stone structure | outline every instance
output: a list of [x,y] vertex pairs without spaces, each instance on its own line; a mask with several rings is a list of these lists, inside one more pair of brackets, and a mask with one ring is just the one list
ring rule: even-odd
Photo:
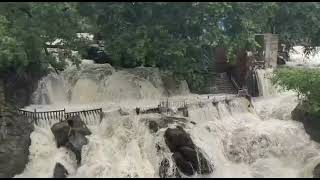
[[264,33],[266,34],[256,34],[256,39],[261,46],[262,48],[258,50],[258,53],[257,62],[264,62],[264,67],[267,68],[275,68],[277,65],[278,47],[278,35],[269,33]]

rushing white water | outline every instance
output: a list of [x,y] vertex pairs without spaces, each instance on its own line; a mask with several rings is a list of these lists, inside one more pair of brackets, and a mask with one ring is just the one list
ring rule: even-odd
[[277,94],[280,90],[280,88],[278,87],[276,87],[272,84],[271,79],[273,71],[273,69],[269,68],[265,69],[257,69],[256,72],[257,81],[259,93],[259,96],[263,96],[266,97],[271,96]]
[[[39,100],[40,95],[47,94],[52,105],[33,105],[25,108],[30,109],[36,108],[41,111],[66,108],[66,111],[70,111],[88,108],[103,107],[105,117],[100,124],[96,122],[88,126],[93,134],[88,136],[89,144],[83,147],[81,165],[77,168],[74,155],[64,148],[56,148],[53,136],[49,128],[50,124],[37,127],[31,136],[32,142],[30,149],[29,162],[24,172],[16,177],[52,177],[55,164],[59,162],[65,166],[69,173],[68,177],[159,177],[159,168],[161,161],[165,158],[170,159],[171,171],[175,166],[171,159],[172,154],[166,146],[163,135],[166,128],[162,128],[155,134],[151,133],[145,119],[159,119],[161,115],[152,114],[146,115],[135,115],[133,108],[138,107],[156,106],[163,98],[161,85],[153,83],[149,80],[141,78],[135,83],[132,75],[127,71],[116,72],[111,69],[113,75],[105,75],[110,71],[110,67],[99,65],[85,66],[91,70],[71,71],[65,73],[63,81],[68,83],[59,84],[46,93],[40,92],[41,87],[37,90],[38,102],[48,102]],[[258,74],[260,86],[264,96],[253,99],[253,108],[245,98],[235,98],[229,102],[222,101],[215,105],[211,103],[212,99],[224,99],[226,95],[198,95],[192,94],[170,97],[170,100],[184,100],[188,102],[203,102],[189,107],[189,116],[185,125],[185,129],[191,136],[196,145],[201,149],[210,163],[214,165],[214,173],[207,175],[194,175],[194,177],[312,177],[313,168],[320,162],[320,148],[318,143],[313,142],[305,132],[302,123],[291,120],[290,113],[297,103],[296,95],[291,92],[281,92],[273,91],[270,83],[264,76],[269,70],[265,71],[261,70]],[[72,93],[69,101],[55,96],[64,97],[69,89]],[[124,116],[120,115],[118,108],[122,108],[131,114]],[[52,80],[46,80],[45,86],[49,89],[54,86]],[[162,150],[158,151],[156,146],[160,146]],[[169,127],[177,125],[173,123]],[[187,123],[191,121],[196,124]],[[129,91],[124,92],[119,89]]]
[[[286,66],[293,67],[298,68],[296,67],[309,68],[319,68],[320,66],[320,53],[317,51],[314,53],[309,55],[308,56],[303,53],[303,47],[301,46],[294,46],[292,50],[289,52],[290,57],[289,61],[286,62]],[[319,47],[316,49],[319,50]]]

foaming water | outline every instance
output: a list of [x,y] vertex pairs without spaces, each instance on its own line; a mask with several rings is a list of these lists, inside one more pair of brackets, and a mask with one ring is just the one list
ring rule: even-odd
[[[100,102],[119,103],[130,101],[159,99],[168,96],[164,88],[161,73],[157,68],[138,68],[130,70],[125,69],[123,70],[116,70],[108,64],[95,64],[89,61],[83,61],[79,68],[75,66],[71,66],[59,74],[54,72],[43,78],[39,83],[36,91],[33,96],[34,104],[50,105],[63,104],[87,104]],[[178,91],[178,94],[189,94],[189,90],[183,80],[178,87],[173,87],[174,91]]]
[[[303,52],[303,47],[301,46],[295,46],[292,48],[294,49],[289,52],[290,58],[290,60],[286,62],[286,64],[285,66],[293,67],[298,68],[296,67],[307,68],[319,68],[320,66],[320,54],[319,52],[315,52],[315,53],[308,56],[306,56]],[[317,50],[319,50],[319,47],[317,47]]]
[[[140,77],[126,70],[116,71],[108,65],[97,65],[87,62],[82,70],[78,70],[70,68],[60,76],[48,76],[36,93],[38,103],[27,107],[24,109],[41,111],[54,110],[65,108],[66,112],[98,108],[102,107],[104,114],[101,124],[98,117],[92,116],[88,126],[92,133],[88,138],[90,142],[83,147],[81,165],[77,167],[74,155],[66,149],[56,147],[54,138],[50,130],[51,125],[59,120],[53,119],[38,125],[31,135],[29,162],[24,172],[16,177],[52,177],[55,164],[59,162],[65,166],[69,173],[68,177],[159,177],[159,168],[162,160],[168,158],[170,166],[169,173],[174,174],[175,165],[171,158],[172,154],[167,147],[163,136],[166,128],[159,129],[156,134],[151,132],[145,119],[158,120],[164,116],[158,114],[136,115],[134,107],[156,107],[162,100],[187,102],[190,116],[186,118],[185,129],[191,136],[194,142],[198,146],[214,169],[212,173],[207,175],[196,175],[192,177],[312,177],[313,168],[320,162],[320,149],[319,144],[312,141],[306,133],[301,123],[291,120],[291,112],[298,102],[295,92],[282,92],[273,87],[268,77],[273,70],[261,70],[257,72],[262,96],[253,99],[252,105],[244,98],[226,94],[214,95],[210,94],[206,95],[187,94],[170,97],[163,96],[163,86],[155,80]],[[175,127],[177,123],[170,123],[168,127]],[[120,108],[128,114],[124,115],[119,112]],[[212,100],[221,100],[213,105]],[[56,84],[51,79],[58,79]],[[46,93],[49,100],[44,99]],[[187,123],[191,121],[195,123]]]
[[31,137],[32,142],[29,148],[30,153],[29,156],[29,162],[26,167],[23,173],[14,177],[21,178],[49,178],[53,177],[54,168],[57,162],[61,163],[70,173],[75,172],[76,168],[76,162],[74,154],[68,150],[62,147],[58,149],[55,142],[54,137],[51,131],[47,128],[42,128],[36,126],[34,132],[32,132]]
[[271,80],[273,73],[273,69],[269,68],[265,69],[258,69],[255,71],[257,79],[258,88],[259,92],[259,96],[268,97],[268,96],[272,96],[278,94],[281,90],[281,88],[273,85]]
[[237,100],[228,105],[222,104],[215,108],[208,105],[207,107],[190,111],[190,118],[198,124],[189,131],[197,145],[205,151],[209,156],[210,161],[215,165],[215,171],[210,177],[312,177],[312,171],[314,167],[319,161],[320,156],[319,151],[319,145],[311,140],[305,132],[301,123],[292,120],[286,121],[273,116],[274,113],[269,112],[270,117],[262,119],[259,115],[254,113],[255,110],[248,107],[246,103]]
[[[286,118],[290,112],[290,107],[284,116],[279,116],[275,111],[277,105],[285,107],[289,104],[277,104],[271,100],[264,103],[263,99],[254,99],[253,108],[248,106],[249,102],[242,98],[237,98],[228,102],[221,102],[215,105],[209,103],[189,108],[189,121],[195,121],[195,125],[187,124],[186,129],[195,143],[205,154],[210,163],[214,165],[214,173],[207,175],[197,175],[193,177],[312,177],[312,169],[320,162],[319,145],[311,140],[305,132],[301,123]],[[155,134],[151,133],[145,122],[141,121],[142,116],[138,116],[133,113],[122,117],[117,110],[106,112],[102,124],[90,125],[89,129],[94,133],[88,137],[90,143],[82,149],[82,162],[80,167],[76,167],[74,157],[67,154],[67,150],[62,148],[56,149],[54,139],[49,127],[43,128],[37,127],[31,136],[32,142],[30,149],[30,161],[25,171],[17,177],[48,177],[52,176],[54,166],[56,162],[62,162],[69,172],[69,177],[159,177],[159,169],[161,160],[165,157],[170,158],[171,154],[168,149],[157,153],[156,145],[166,146],[163,137],[165,129],[161,129]],[[275,97],[280,102],[289,99],[290,95]],[[264,113],[261,109],[265,106],[274,106],[274,108],[267,108]]]

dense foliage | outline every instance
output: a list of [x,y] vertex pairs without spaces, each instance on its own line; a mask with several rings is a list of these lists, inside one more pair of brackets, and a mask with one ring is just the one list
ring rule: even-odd
[[313,112],[320,112],[320,71],[319,69],[313,69],[291,68],[280,68],[275,71],[273,79],[272,79],[274,83],[279,85],[283,87],[288,90],[293,90],[297,92],[302,102],[304,102],[305,107],[308,111]]
[[214,61],[213,47],[222,47],[226,49],[228,62],[233,63],[238,51],[251,50],[257,47],[254,37],[254,33],[279,33],[280,41],[286,44],[289,49],[294,45],[304,45],[307,51],[318,45],[318,36],[320,32],[320,26],[318,26],[320,19],[318,2],[299,3],[265,2],[261,3],[249,2],[149,2],[130,2],[126,3],[110,2],[93,2],[81,3],[71,2],[59,3],[13,2],[9,3],[1,2],[0,7],[0,73],[11,71],[22,72],[27,71],[36,72],[44,70],[51,66],[57,70],[62,70],[65,65],[65,61],[57,61],[48,51],[48,42],[52,42],[57,39],[63,39],[59,46],[66,50],[66,56],[70,58],[71,50],[83,50],[83,42],[77,38],[76,33],[83,32],[94,33],[95,37],[103,41],[106,49],[112,56],[111,63],[115,66],[125,67],[148,66],[156,66],[163,69],[172,70],[178,77],[182,77],[191,81],[194,87],[200,88],[205,74]]
[[73,3],[38,3],[24,2],[22,3],[1,3],[0,10],[0,72],[4,73],[10,71],[21,73],[27,70],[33,72],[40,72],[46,70],[49,65],[59,70],[63,69],[65,62],[61,61],[56,61],[48,51],[48,46],[47,42],[52,42],[58,39],[63,39],[61,46],[66,49],[71,49],[75,44],[76,34],[78,31],[78,24],[77,15]]

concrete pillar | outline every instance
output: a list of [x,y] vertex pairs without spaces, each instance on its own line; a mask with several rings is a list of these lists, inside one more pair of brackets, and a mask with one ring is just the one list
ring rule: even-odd
[[270,68],[276,68],[277,64],[278,46],[278,36],[274,34],[266,33],[268,34],[264,34],[265,50],[265,67]]

